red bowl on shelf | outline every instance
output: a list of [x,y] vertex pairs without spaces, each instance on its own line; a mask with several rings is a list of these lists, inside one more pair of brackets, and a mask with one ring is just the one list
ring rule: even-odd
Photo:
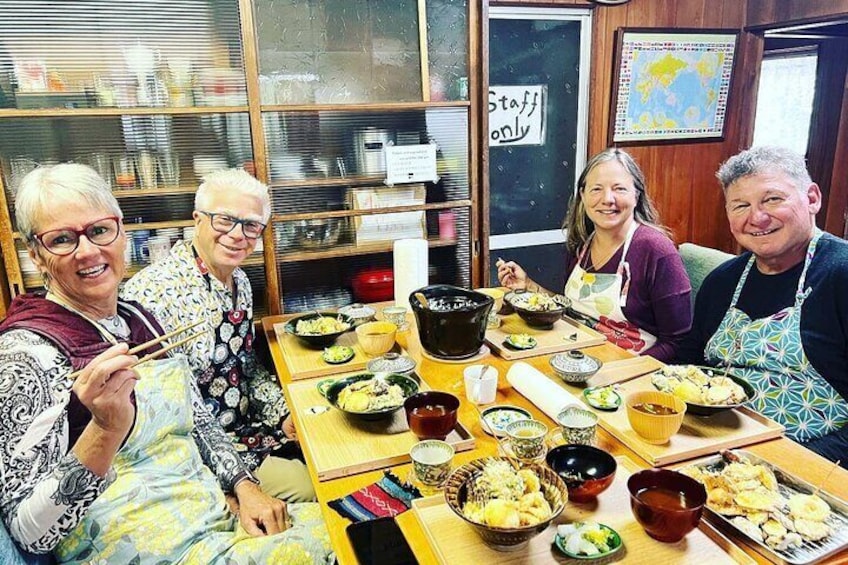
[[394,299],[394,283],[393,270],[390,268],[374,269],[362,271],[356,274],[352,280],[353,291],[355,300],[359,302],[368,303],[388,301]]

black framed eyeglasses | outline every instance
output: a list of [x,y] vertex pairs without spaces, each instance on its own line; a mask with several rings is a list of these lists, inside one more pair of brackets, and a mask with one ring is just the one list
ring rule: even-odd
[[237,218],[224,214],[199,211],[201,213],[209,217],[212,228],[219,233],[227,234],[231,232],[237,225],[241,225],[244,236],[248,238],[255,239],[261,236],[267,225],[256,221]]
[[111,244],[119,237],[121,221],[119,217],[109,216],[92,222],[77,230],[68,227],[42,232],[33,236],[47,251],[54,255],[61,256],[66,256],[74,252],[78,248],[81,235],[85,235],[92,244],[103,247]]

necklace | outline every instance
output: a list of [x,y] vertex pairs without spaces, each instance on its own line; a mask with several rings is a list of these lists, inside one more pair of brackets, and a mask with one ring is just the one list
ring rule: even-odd
[[120,339],[125,340],[129,338],[130,334],[130,328],[124,319],[121,316],[117,315],[108,316],[97,321],[110,333]]
[[584,254],[583,268],[587,271],[597,271],[601,268],[615,255],[622,246],[623,242],[614,247],[611,252],[601,261],[595,262],[592,258],[592,245],[595,241],[594,236]]

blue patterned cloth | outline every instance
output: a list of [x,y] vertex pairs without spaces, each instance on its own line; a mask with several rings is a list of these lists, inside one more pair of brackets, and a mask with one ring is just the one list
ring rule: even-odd
[[390,471],[386,470],[383,477],[377,482],[356,491],[342,498],[330,501],[328,505],[344,517],[354,522],[360,522],[388,516],[395,516],[405,511],[411,506],[412,500],[421,497],[421,493],[415,487],[402,483],[400,479]]

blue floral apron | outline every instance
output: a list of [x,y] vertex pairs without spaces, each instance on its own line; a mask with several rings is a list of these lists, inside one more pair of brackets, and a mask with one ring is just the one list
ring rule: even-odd
[[812,288],[804,289],[806,275],[822,232],[817,230],[807,249],[805,261],[796,292],[794,304],[770,316],[755,320],[735,307],[755,259],[753,253],[735,289],[730,306],[714,335],[709,340],[705,349],[705,358],[710,365],[723,366],[730,363],[733,374],[746,380],[757,390],[759,396],[750,404],[753,409],[778,422],[786,428],[786,435],[795,441],[804,442],[816,439],[848,424],[848,403],[813,367],[804,353],[800,330],[801,308]]

